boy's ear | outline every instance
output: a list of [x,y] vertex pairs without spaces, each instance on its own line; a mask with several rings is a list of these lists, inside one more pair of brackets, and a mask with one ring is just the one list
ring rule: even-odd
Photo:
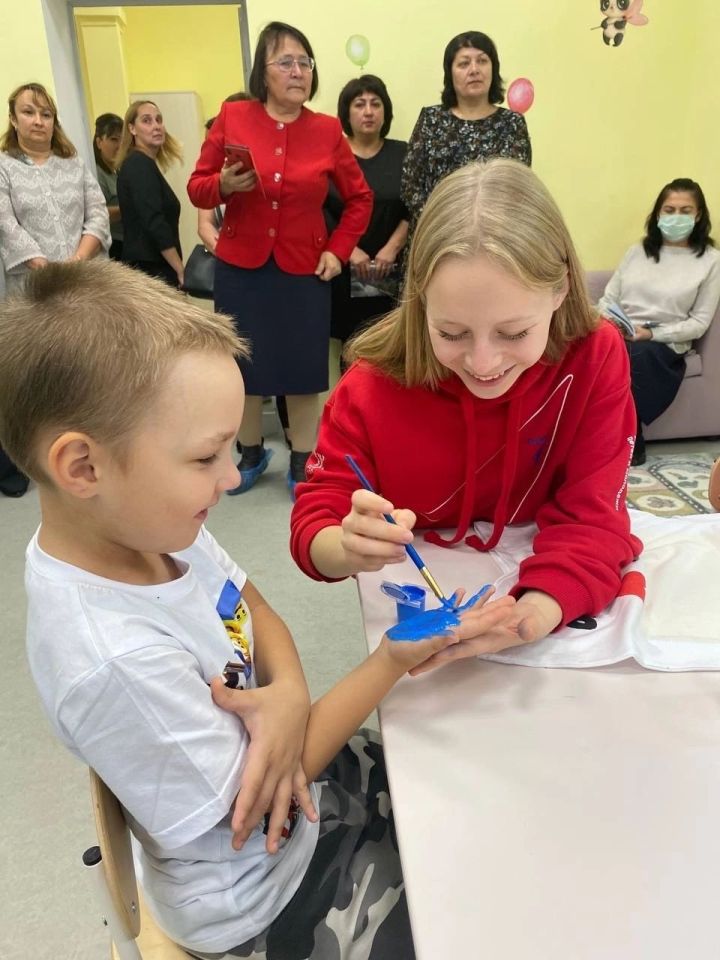
[[99,477],[98,464],[100,450],[97,443],[85,434],[77,432],[65,432],[55,439],[48,450],[46,469],[53,484],[58,488],[80,499],[87,499],[96,495]]

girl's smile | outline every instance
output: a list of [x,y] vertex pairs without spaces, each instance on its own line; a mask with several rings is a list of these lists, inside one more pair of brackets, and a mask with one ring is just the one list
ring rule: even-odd
[[497,265],[484,254],[467,258],[449,257],[437,267],[427,287],[426,294],[428,328],[433,351],[440,362],[457,375],[475,396],[490,399],[503,395],[524,371],[539,361],[545,352],[553,314],[565,297],[566,290],[539,289],[526,286],[516,277]]

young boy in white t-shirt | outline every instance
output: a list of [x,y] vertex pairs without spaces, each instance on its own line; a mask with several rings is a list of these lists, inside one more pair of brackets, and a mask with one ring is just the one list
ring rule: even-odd
[[111,261],[51,265],[31,275],[25,293],[0,305],[0,444],[38,484],[43,519],[27,550],[28,652],[32,672],[51,723],[69,750],[95,769],[120,800],[137,841],[140,876],[149,903],[163,929],[195,956],[299,960],[346,956],[359,940],[368,960],[414,956],[381,747],[374,740],[352,734],[403,673],[478,628],[479,608],[468,612],[455,635],[412,643],[387,641],[313,707],[288,628],[203,526],[208,510],[240,481],[231,456],[243,411],[244,391],[235,357],[246,353],[228,318],[202,310],[161,283]]

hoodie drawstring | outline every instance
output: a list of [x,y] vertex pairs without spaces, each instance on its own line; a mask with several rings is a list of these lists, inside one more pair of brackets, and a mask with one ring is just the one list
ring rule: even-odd
[[[504,529],[508,511],[508,503],[515,476],[518,457],[519,441],[519,430],[521,415],[520,400],[510,401],[500,492],[493,515],[493,528],[487,542],[475,534],[465,538],[465,543],[478,551],[485,552],[493,548],[498,542]],[[460,541],[465,535],[470,525],[475,498],[475,478],[477,467],[477,442],[474,409],[474,398],[468,391],[461,395],[461,404],[467,439],[466,456],[465,483],[457,529],[452,538],[447,540],[435,531],[425,532],[425,539],[432,544],[444,547],[451,547]]]
[[457,529],[453,537],[448,541],[435,531],[427,531],[424,536],[425,540],[433,544],[444,547],[449,547],[454,545],[462,539],[466,532],[470,523],[474,502],[474,482],[477,454],[477,440],[474,419],[474,406],[472,394],[465,389],[461,395],[461,406],[466,435],[466,460],[464,489]]

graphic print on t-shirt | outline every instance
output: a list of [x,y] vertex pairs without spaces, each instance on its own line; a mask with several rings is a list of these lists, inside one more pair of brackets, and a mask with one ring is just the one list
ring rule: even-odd
[[249,612],[243,600],[240,592],[232,581],[227,580],[224,586],[217,604],[216,609],[223,622],[228,636],[233,646],[234,658],[227,663],[223,672],[227,686],[239,689],[244,689],[252,674],[252,661],[249,642],[244,628],[249,616]]

